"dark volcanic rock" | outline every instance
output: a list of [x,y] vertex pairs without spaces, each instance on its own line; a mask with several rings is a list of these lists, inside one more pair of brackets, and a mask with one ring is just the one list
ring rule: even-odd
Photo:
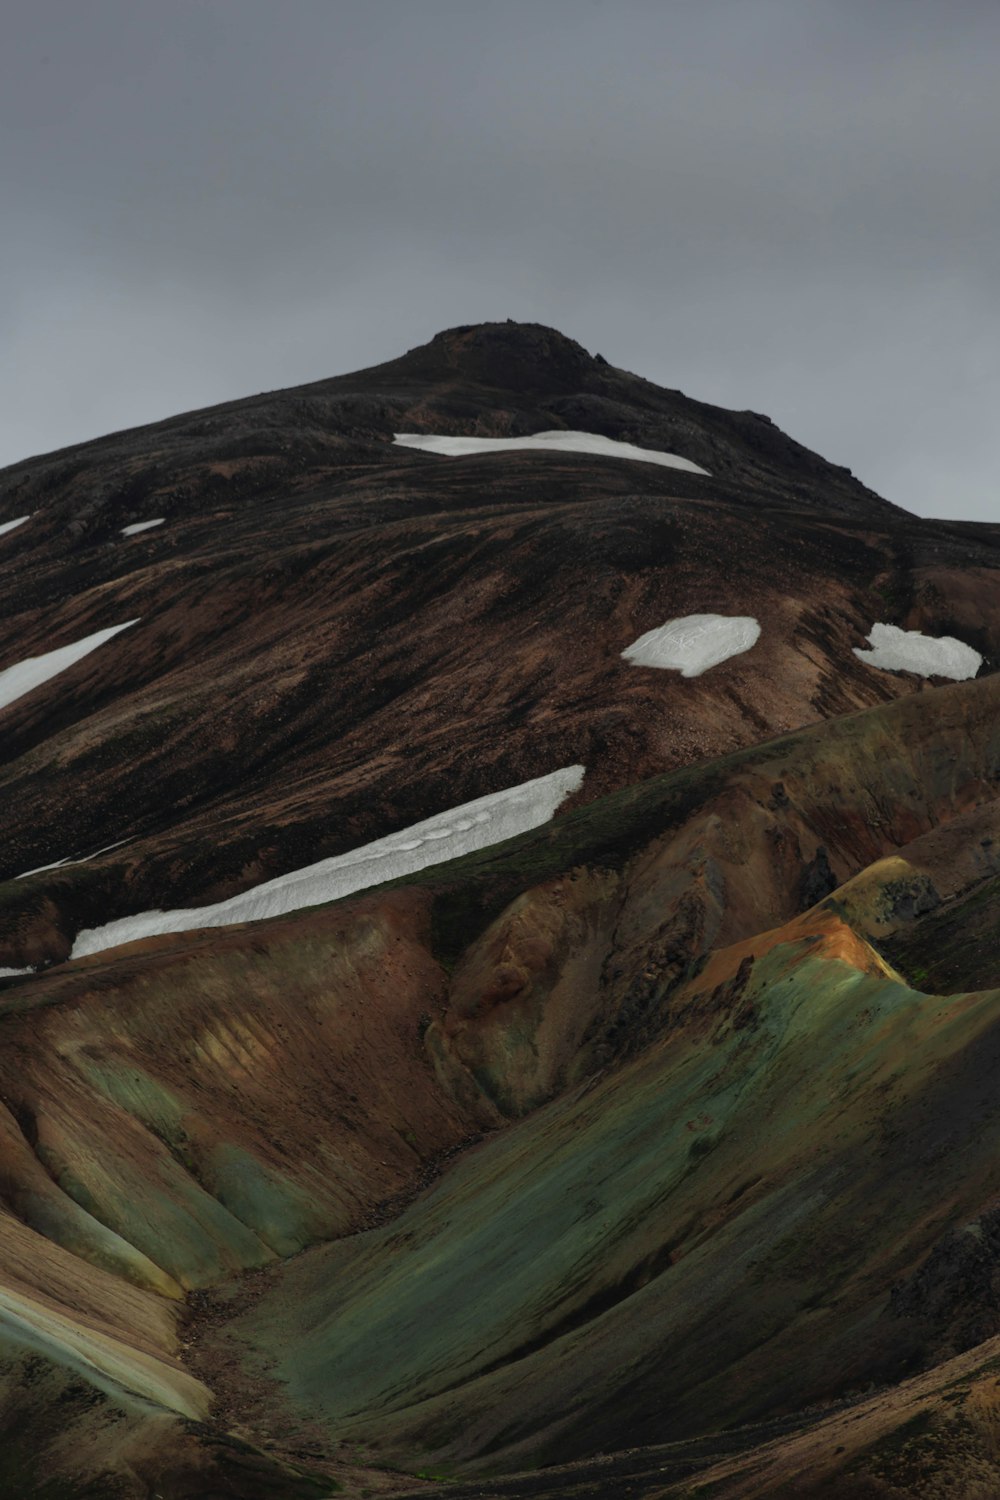
[[970,1223],[950,1232],[936,1245],[925,1262],[909,1278],[892,1289],[889,1309],[895,1318],[919,1320],[936,1357],[942,1358],[965,1350],[1000,1332],[1000,1208],[992,1207]]

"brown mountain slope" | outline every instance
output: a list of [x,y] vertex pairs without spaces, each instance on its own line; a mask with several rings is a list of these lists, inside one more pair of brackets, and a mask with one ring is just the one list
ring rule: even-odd
[[[986,530],[927,523],[899,512],[753,415],[720,412],[599,363],[563,337],[530,324],[451,331],[383,368],[121,434],[4,472],[2,514],[31,512],[31,520],[0,539],[4,573],[0,661],[11,664],[133,618],[135,625],[2,711],[6,876],[122,844],[108,855],[2,889],[0,960],[14,965],[64,957],[76,930],[143,907],[200,903],[370,840],[438,810],[572,762],[588,766],[583,798],[913,689],[920,681],[864,665],[853,654],[877,618],[961,637],[1000,660],[1000,593],[992,586],[1000,551]],[[519,432],[568,423],[677,451],[713,469],[712,478],[615,458],[531,452],[449,459],[392,446],[393,429]],[[695,680],[623,662],[620,652],[644,631],[676,616],[705,611],[755,615],[763,629],[756,648]],[[118,527],[162,515],[162,527],[124,538]],[[243,466],[228,453],[237,439],[261,450]]]

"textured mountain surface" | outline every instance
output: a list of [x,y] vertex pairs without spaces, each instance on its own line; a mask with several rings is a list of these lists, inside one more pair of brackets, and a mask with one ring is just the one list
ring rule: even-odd
[[[0,1495],[297,1497],[430,1491],[445,1477],[450,1495],[988,1495],[1000,1489],[1000,1102],[1000,529],[922,520],[890,505],[752,412],[725,412],[651,385],[535,324],[455,328],[386,366],[181,417],[20,464],[0,475],[0,539],[0,672],[134,620],[72,662],[1,708],[0,997]],[[230,928],[174,933],[70,960],[76,933],[137,912],[210,904],[497,790],[579,763],[586,777],[549,824],[336,903]],[[692,678],[621,656],[644,633],[687,615],[740,616],[760,623],[757,643]],[[608,455],[522,450],[449,457],[394,445],[395,432],[515,438],[564,428],[686,458],[706,475]],[[955,683],[877,668],[855,654],[877,622],[961,640],[984,658],[976,678]]]

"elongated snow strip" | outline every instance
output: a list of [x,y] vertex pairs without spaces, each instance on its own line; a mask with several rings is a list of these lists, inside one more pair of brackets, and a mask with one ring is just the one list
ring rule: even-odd
[[976,677],[984,657],[972,647],[953,637],[930,637],[918,631],[909,631],[884,623],[875,623],[867,638],[873,649],[853,648],[855,655],[868,665],[891,671],[906,671],[926,677],[941,676],[956,680],[966,680]]
[[158,518],[145,521],[134,523],[121,528],[121,534],[126,537],[137,534],[164,524],[164,518]]
[[254,921],[327,902],[495,844],[547,822],[567,796],[581,786],[586,768],[577,764],[510,788],[489,794],[359,848],[278,877],[222,902],[201,908],[145,912],[77,933],[71,957],[76,958],[154,935]]
[[584,432],[554,430],[523,437],[503,438],[406,433],[394,434],[394,444],[452,457],[503,451],[543,450],[591,454],[647,462],[704,475],[709,472],[691,461],[667,452],[639,447],[630,443]]
[[760,637],[761,627],[754,617],[696,614],[675,619],[644,634],[622,652],[622,656],[634,665],[677,670],[685,677],[699,676],[708,669],[752,648]]
[[18,880],[26,879],[37,874],[71,865],[81,864],[92,860],[104,853],[121,846],[130,841],[129,839],[123,839],[112,844],[101,848],[88,855],[76,857],[68,856],[39,867],[34,867],[13,877]]
[[118,625],[105,628],[75,642],[39,656],[26,659],[0,672],[0,710],[65,670],[117,634],[139,622],[134,619]]
[[0,523],[0,535],[7,533],[18,527],[31,518],[29,513],[20,517],[4,522]]

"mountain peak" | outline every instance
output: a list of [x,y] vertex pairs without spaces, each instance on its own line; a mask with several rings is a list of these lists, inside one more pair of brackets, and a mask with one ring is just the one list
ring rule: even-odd
[[579,343],[553,328],[537,323],[524,323],[509,320],[457,326],[437,333],[428,343],[408,351],[401,362],[414,372],[445,368],[485,384],[528,389],[579,385],[582,374],[598,369],[606,362],[599,356],[592,356]]

